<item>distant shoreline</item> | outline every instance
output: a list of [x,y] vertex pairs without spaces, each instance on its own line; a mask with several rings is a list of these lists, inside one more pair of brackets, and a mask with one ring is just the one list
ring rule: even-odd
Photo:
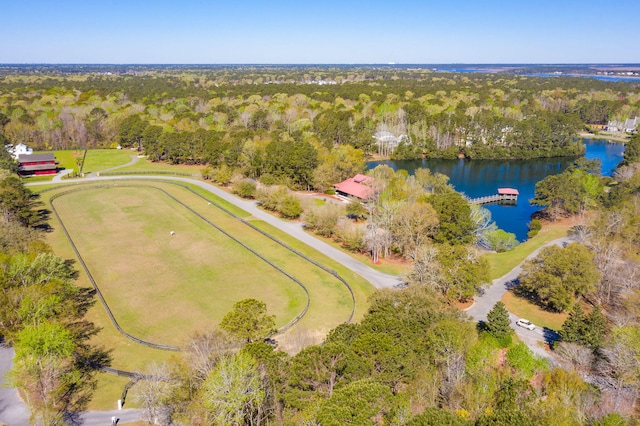
[[625,143],[629,140],[629,136],[621,136],[605,134],[595,134],[584,132],[578,133],[579,138],[598,139],[608,140],[616,142]]

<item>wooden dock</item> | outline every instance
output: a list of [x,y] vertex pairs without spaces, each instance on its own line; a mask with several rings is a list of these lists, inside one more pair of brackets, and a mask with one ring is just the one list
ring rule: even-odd
[[498,194],[486,196],[475,198],[467,198],[468,202],[472,204],[479,205],[495,203],[504,204],[517,204],[517,201],[519,193],[518,190],[510,188],[498,188]]

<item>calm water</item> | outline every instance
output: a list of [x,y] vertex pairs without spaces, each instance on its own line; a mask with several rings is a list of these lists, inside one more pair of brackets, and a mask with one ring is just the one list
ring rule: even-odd
[[[557,158],[555,159],[514,160],[418,160],[371,162],[367,167],[372,168],[380,164],[387,164],[395,170],[403,169],[413,174],[416,168],[429,168],[433,172],[441,173],[450,177],[450,183],[460,192],[464,193],[471,198],[496,194],[499,187],[517,188],[520,193],[517,206],[492,204],[484,205],[491,211],[492,217],[498,227],[515,234],[520,241],[525,241],[531,215],[541,207],[529,205],[528,200],[534,198],[534,185],[548,175],[560,173],[573,163],[573,159]],[[590,159],[599,158],[602,162],[602,174],[610,176],[616,166],[622,159],[624,148],[622,144],[615,144],[602,140],[584,140],[587,149],[585,156]]]

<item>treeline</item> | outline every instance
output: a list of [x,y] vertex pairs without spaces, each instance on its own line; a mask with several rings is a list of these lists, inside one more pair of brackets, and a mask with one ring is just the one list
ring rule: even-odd
[[[212,69],[166,70],[148,69],[125,75],[97,75],[93,73],[62,75],[6,75],[0,81],[0,112],[6,119],[5,132],[14,143],[26,143],[38,149],[130,146],[132,137],[143,139],[144,127],[132,135],[129,121],[136,117],[150,129],[144,137],[156,159],[177,163],[210,163],[224,159],[231,168],[238,154],[250,140],[260,151],[274,139],[302,139],[318,149],[348,144],[368,154],[388,152],[385,148],[376,146],[375,133],[388,132],[397,138],[404,134],[403,142],[393,155],[399,158],[437,157],[452,158],[461,155],[473,158],[523,158],[579,155],[583,151],[573,139],[586,123],[601,124],[612,118],[620,119],[640,115],[639,95],[635,83],[607,83],[590,79],[552,79],[519,77],[502,75],[433,73],[426,70],[347,68],[221,68]],[[212,154],[199,151],[204,132],[216,132],[217,136],[207,136]]]
[[33,193],[23,185],[22,181],[15,173],[15,165],[6,150],[2,149],[0,153],[0,309],[0,343],[13,346],[16,355],[8,379],[13,386],[18,388],[31,411],[34,424],[60,424],[72,421],[86,406],[96,385],[95,375],[98,367],[110,364],[109,351],[91,346],[88,342],[99,330],[83,317],[94,301],[93,291],[75,286],[75,273],[71,264],[54,255],[43,239],[43,230],[46,226],[46,211]]

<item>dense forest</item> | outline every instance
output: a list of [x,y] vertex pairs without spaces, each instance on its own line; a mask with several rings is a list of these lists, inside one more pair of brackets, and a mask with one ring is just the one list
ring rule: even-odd
[[[583,149],[574,138],[587,125],[601,125],[612,119],[623,119],[640,115],[638,83],[611,83],[582,78],[547,79],[501,74],[469,74],[437,73],[423,69],[323,67],[102,67],[34,68],[30,73],[10,68],[0,74],[0,112],[4,117],[5,135],[14,143],[27,143],[35,149],[60,149],[122,146],[143,149],[152,158],[177,164],[206,164],[216,167],[224,165],[251,177],[273,172],[273,165],[264,159],[267,145],[272,142],[310,143],[324,160],[336,146],[349,145],[367,155],[380,154],[401,158],[439,157],[500,158],[524,158],[580,155]],[[383,131],[395,137],[400,146],[388,147],[378,142]],[[314,183],[297,177],[299,183],[310,185]]]

